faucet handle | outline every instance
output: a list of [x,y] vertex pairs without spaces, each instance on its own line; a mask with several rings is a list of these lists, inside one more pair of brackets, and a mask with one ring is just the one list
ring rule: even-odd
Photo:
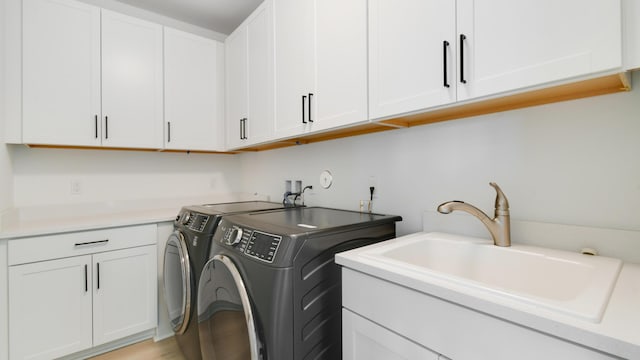
[[509,204],[507,198],[498,185],[494,182],[490,182],[489,185],[493,187],[496,191],[495,210],[495,215],[509,215]]

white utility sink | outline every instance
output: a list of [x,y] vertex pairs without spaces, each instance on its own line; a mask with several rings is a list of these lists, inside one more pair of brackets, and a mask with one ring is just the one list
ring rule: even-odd
[[457,290],[471,295],[488,292],[508,302],[522,303],[544,308],[598,323],[601,319],[622,266],[622,261],[618,259],[515,244],[510,247],[498,247],[488,240],[441,233],[418,233],[362,249],[358,255],[386,265],[398,273],[418,274],[426,281],[433,280],[450,282]]

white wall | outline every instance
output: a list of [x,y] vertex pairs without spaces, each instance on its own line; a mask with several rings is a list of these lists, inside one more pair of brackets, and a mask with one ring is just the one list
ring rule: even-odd
[[[30,148],[20,145],[11,145],[10,155],[13,162],[14,188],[14,199],[16,207],[63,204],[98,203],[148,199],[190,197],[241,191],[239,164],[236,158],[231,155],[197,154],[153,152],[56,149],[44,149]],[[79,182],[80,194],[72,194],[72,182]]]
[[[527,220],[623,229],[640,229],[640,88],[631,92],[604,96],[404,129],[270,151],[241,155],[245,191],[269,194],[274,200],[283,195],[285,179],[299,179],[314,186],[313,193],[306,197],[307,204],[331,206],[358,210],[359,199],[367,199],[369,183],[375,183],[374,211],[402,215],[404,220],[397,229],[400,234],[422,230],[422,212],[435,209],[440,202],[456,199],[471,203],[492,214],[495,193],[488,183],[493,180],[500,185],[510,200],[512,218]],[[319,187],[319,174],[325,168],[334,174],[334,184],[328,191]],[[634,73],[633,80],[640,85],[640,73]]]
[[0,0],[0,212],[12,206],[13,202],[13,193],[12,186],[13,180],[10,160],[4,140],[5,132],[5,71],[5,23],[5,0]]
[[[5,26],[6,22],[5,17],[5,0],[0,0],[0,213],[12,206],[13,195],[12,194],[12,177],[10,161],[4,142],[5,108]],[[0,360],[8,360],[8,297],[6,294],[8,274],[7,273],[7,242],[0,240],[0,346]]]

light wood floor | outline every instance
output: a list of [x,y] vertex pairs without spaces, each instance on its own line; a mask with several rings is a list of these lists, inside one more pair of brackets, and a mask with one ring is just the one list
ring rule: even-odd
[[174,337],[171,337],[158,342],[155,342],[151,339],[135,344],[116,350],[89,359],[92,360],[150,360],[154,359],[175,360],[185,360],[185,359],[179,349]]

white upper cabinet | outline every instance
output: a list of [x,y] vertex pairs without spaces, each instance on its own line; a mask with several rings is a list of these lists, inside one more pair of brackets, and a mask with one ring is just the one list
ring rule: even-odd
[[23,142],[34,144],[59,144],[85,146],[97,146],[101,144],[100,43],[100,9],[96,7],[74,1],[62,0],[23,0]]
[[247,69],[247,26],[241,26],[232,33],[225,41],[225,46],[226,102],[225,129],[226,149],[232,149],[240,147],[245,143],[244,129],[248,112],[247,103],[248,98]]
[[636,0],[622,0],[623,25],[624,24],[623,30],[625,63],[624,70],[635,70],[640,69],[640,22],[637,20],[640,19],[640,2]]
[[23,143],[83,146],[98,146],[144,148],[162,148],[162,95],[162,27],[158,25],[71,0],[23,0],[23,135]]
[[312,119],[311,130],[322,130],[350,124],[368,121],[367,98],[367,7],[366,0],[315,0],[315,37],[313,78],[314,82],[313,96],[310,105],[315,115]]
[[594,74],[619,71],[622,65],[620,0],[569,0],[565,1],[541,0],[512,1],[506,0],[488,1],[466,0],[449,1],[439,0],[401,0],[395,1],[369,0],[370,104],[370,118],[377,119],[423,110],[435,106],[484,97]]
[[275,0],[275,20],[276,127],[275,131],[278,138],[294,136],[307,132],[338,127],[367,120],[367,99],[366,0],[339,1],[335,0]]
[[622,61],[621,5],[620,0],[533,0],[521,1],[499,0],[490,1],[466,0],[457,0],[457,18],[458,40],[463,35],[467,38],[458,44],[460,64],[458,71],[458,80],[467,82],[458,87],[458,100],[464,100],[591,74],[621,69]]
[[228,149],[232,149],[268,141],[273,139],[274,119],[274,95],[273,4],[272,0],[266,0],[225,40],[226,58],[226,105],[226,144]]
[[215,151],[221,151],[223,147],[224,77],[224,49],[222,43],[181,31],[164,27],[164,86],[165,90],[164,107],[165,126],[164,147],[170,149]]
[[285,137],[302,133],[305,129],[309,118],[308,103],[309,93],[313,98],[313,67],[312,63],[314,38],[313,33],[313,0],[275,0],[274,12],[275,16],[275,73],[276,117],[275,126],[276,138]]
[[413,110],[449,103],[456,100],[456,91],[455,68],[456,63],[455,38],[455,1],[447,0],[398,0],[394,1],[380,0],[369,0],[369,47],[370,115],[372,119],[380,118]]
[[113,147],[162,148],[163,95],[162,26],[102,9],[102,97],[104,124],[103,145]]

